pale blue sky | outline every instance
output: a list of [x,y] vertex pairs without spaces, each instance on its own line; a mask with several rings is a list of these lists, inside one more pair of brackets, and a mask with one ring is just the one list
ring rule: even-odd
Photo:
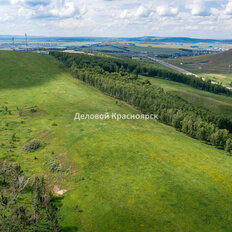
[[232,0],[145,0],[141,1],[137,0],[0,0],[0,34],[22,35],[26,32],[30,35],[57,36],[104,36],[123,37],[146,36],[184,36],[202,38],[228,38],[232,39]]

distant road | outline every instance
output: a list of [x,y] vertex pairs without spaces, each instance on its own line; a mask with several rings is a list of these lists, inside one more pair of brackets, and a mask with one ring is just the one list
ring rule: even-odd
[[[164,61],[159,59],[146,56],[147,58],[152,60],[158,63],[174,70],[187,75],[192,75],[198,78],[200,78],[198,75],[192,73],[176,66],[168,63]],[[228,87],[229,86],[221,85],[224,87],[230,90],[232,90],[232,88]],[[218,84],[218,83],[211,81],[212,84]],[[206,79],[205,78],[201,78],[204,81],[206,81]]]
[[147,58],[152,60],[156,62],[169,68],[184,74],[188,75],[192,75],[198,77],[197,75],[183,69],[174,65],[168,63],[162,60],[156,58],[148,57]]

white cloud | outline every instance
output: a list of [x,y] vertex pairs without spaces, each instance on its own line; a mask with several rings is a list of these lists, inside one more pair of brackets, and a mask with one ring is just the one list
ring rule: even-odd
[[76,11],[78,11],[74,4],[74,2],[66,2],[60,7],[58,7],[50,10],[51,15],[59,17],[72,17]]
[[80,27],[81,23],[77,20],[72,18],[67,18],[69,19],[64,19],[60,21],[57,21],[59,22],[54,24],[61,28],[68,28],[72,29],[75,28]]
[[123,10],[122,10],[120,14],[120,18],[124,19],[129,18],[142,18],[149,17],[151,13],[151,11],[142,5],[137,8],[128,10],[129,9]]
[[28,18],[30,18],[34,16],[34,11],[29,10],[31,9],[25,9],[27,8],[20,7],[17,12],[18,14],[18,16]]
[[158,7],[157,6],[156,12],[157,12],[159,16],[176,16],[178,13],[178,8],[176,7],[168,7],[167,5],[163,5]]
[[9,1],[14,5],[15,4],[21,4],[19,3],[31,6],[44,5],[46,5],[50,4],[51,1],[49,0],[13,0]]
[[128,10],[123,10],[120,15],[120,18],[125,19],[123,18],[128,18],[130,14],[129,14]]
[[232,15],[232,0],[230,0],[227,5],[225,10],[225,14],[230,15]]
[[13,19],[13,17],[8,15],[9,14],[2,14],[4,15],[0,15],[0,22],[6,22]]
[[232,0],[159,0],[158,2],[153,0],[129,0],[125,1],[121,0],[0,0],[0,14],[1,34],[24,34],[26,29],[28,33],[34,33],[44,35],[55,35],[90,36],[138,36],[149,35],[172,36],[189,36],[200,37],[204,35],[215,37],[232,37],[228,28],[231,28],[232,12]]
[[205,5],[206,2],[203,0],[194,0],[193,2],[186,5],[186,8],[189,9],[190,9],[192,15],[195,16],[209,16],[210,14],[210,9],[208,9]]
[[148,17],[149,16],[151,12],[146,8],[144,6],[140,6],[135,13],[135,16],[138,17]]
[[41,18],[53,18],[51,17],[59,18],[63,18],[80,17],[80,13],[81,13],[78,6],[77,7],[76,1],[68,0],[11,0],[11,4],[14,6],[19,7],[19,16],[22,16],[24,12],[26,16],[30,16],[37,19]]
[[187,25],[182,28],[185,30],[197,30],[200,28],[196,25]]

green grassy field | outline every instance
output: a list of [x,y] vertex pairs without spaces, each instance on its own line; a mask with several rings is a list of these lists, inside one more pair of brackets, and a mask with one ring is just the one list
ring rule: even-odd
[[[11,111],[11,115],[0,114],[1,121],[0,126],[1,157],[21,163],[27,175],[44,175],[51,189],[56,185],[61,189],[69,190],[63,196],[60,218],[64,231],[107,232],[146,232],[191,232],[195,231],[208,232],[230,232],[232,228],[232,173],[231,169],[232,159],[223,152],[177,132],[172,128],[154,121],[130,120],[91,120],[73,121],[75,112],[86,113],[102,113],[106,112],[125,113],[138,113],[135,109],[120,101],[116,105],[116,100],[75,79],[64,69],[60,68],[56,60],[47,55],[38,54],[0,51],[0,106],[7,107]],[[43,147],[34,152],[28,153],[22,151],[21,147],[29,140],[36,138],[44,143]],[[49,170],[50,161],[56,161],[60,168],[69,169],[68,173],[54,173]],[[15,133],[17,141],[12,143],[10,137]],[[32,108],[38,111],[32,112]]]
[[178,66],[205,78],[213,80],[220,83],[227,85],[228,87],[232,80],[232,49],[221,53],[208,55],[201,56],[187,57],[175,59],[169,59],[168,61],[173,64]]
[[224,114],[228,116],[232,116],[232,99],[231,97],[215,94],[205,91],[200,90],[193,88],[190,87],[184,84],[157,78],[150,78],[142,76],[139,77],[145,80],[148,79],[152,84],[157,85],[164,89],[164,90],[169,91],[187,100],[188,101],[204,107],[214,112],[218,112],[222,114]]

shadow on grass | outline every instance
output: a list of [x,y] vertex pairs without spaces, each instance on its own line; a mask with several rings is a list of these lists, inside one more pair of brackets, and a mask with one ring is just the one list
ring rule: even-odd
[[11,89],[26,88],[30,87],[43,85],[48,82],[56,79],[62,73],[62,69],[60,67],[59,62],[52,57],[48,55],[42,54],[21,52],[5,51],[0,51],[0,89]]
[[[63,204],[62,203],[63,198],[64,200],[64,196],[53,196],[52,200],[53,204],[54,202],[57,207],[58,205],[58,208],[61,208]],[[79,231],[78,227],[74,226],[65,226],[67,227],[62,227],[62,232],[77,232]]]

